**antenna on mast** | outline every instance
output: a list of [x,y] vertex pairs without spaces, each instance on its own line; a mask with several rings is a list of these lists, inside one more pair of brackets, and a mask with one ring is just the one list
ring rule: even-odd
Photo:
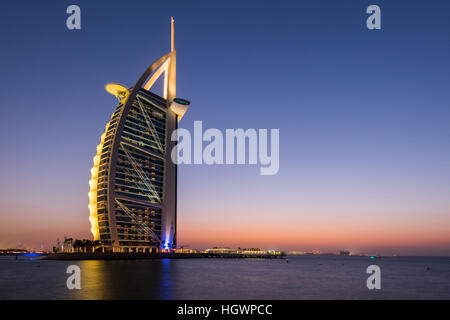
[[171,17],[171,51],[175,51],[175,30],[174,21],[173,17]]

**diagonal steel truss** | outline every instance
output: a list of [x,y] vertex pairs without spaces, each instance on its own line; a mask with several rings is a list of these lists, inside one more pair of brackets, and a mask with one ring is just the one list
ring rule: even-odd
[[163,155],[165,152],[164,148],[157,134],[156,128],[155,127],[143,104],[140,98],[140,96],[136,96],[136,99],[140,108],[142,114],[146,122],[151,134],[153,137],[156,143],[158,148],[161,152]]
[[120,144],[121,147],[128,159],[131,163],[135,171],[148,191],[150,191],[153,196],[157,199],[157,201],[161,203],[161,199],[154,186],[151,181],[145,173],[141,167],[126,148],[124,143],[122,141]]
[[159,237],[155,234],[153,230],[136,215],[133,212],[117,199],[115,201],[124,212],[131,218],[136,221],[136,222],[141,229],[147,234],[154,238],[158,241],[160,241]]
[[[152,191],[147,188],[145,184],[139,181],[130,181],[133,183],[140,189],[141,189],[146,191],[150,193],[145,193],[145,197],[146,195],[150,200],[151,201],[158,200],[154,195]],[[125,172],[128,176],[140,179],[140,177],[138,176],[136,177],[131,170],[127,168],[123,168]]]

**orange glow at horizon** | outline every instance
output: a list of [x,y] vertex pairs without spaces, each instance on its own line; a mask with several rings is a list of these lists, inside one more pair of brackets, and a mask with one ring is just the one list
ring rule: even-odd
[[[450,235],[446,223],[436,223],[432,225],[414,224],[407,225],[387,224],[350,224],[346,222],[339,225],[331,223],[323,224],[316,222],[302,225],[298,223],[269,223],[265,221],[253,223],[247,219],[225,221],[216,219],[207,222],[189,218],[189,214],[180,214],[178,225],[178,245],[196,249],[202,249],[215,246],[234,247],[258,247],[264,249],[311,251],[318,248],[323,252],[337,252],[341,250],[350,250],[354,252],[375,253],[387,251],[388,253],[395,252],[402,255],[402,250],[420,249],[425,254],[428,249],[433,247],[450,248]],[[45,225],[41,225],[34,219],[30,219],[30,223],[21,225],[12,217],[5,219],[0,227],[1,238],[0,243],[0,248],[15,247],[19,241],[23,243],[23,248],[38,249],[41,243],[47,248],[51,248],[56,242],[56,237],[62,241],[65,235],[74,238],[92,238],[89,229],[89,221],[86,222],[85,215],[73,220],[73,212],[69,220],[62,218],[54,221],[48,220]]]
[[[203,198],[198,194],[204,194],[205,185],[179,193],[178,228],[178,246],[187,246],[194,249],[202,249],[215,246],[240,247],[258,247],[262,249],[270,249],[308,251],[318,249],[324,252],[337,252],[344,250],[356,252],[405,255],[409,253],[430,254],[450,254],[450,217],[446,212],[446,205],[434,205],[435,211],[425,210],[430,205],[425,202],[422,206],[412,203],[413,208],[398,205],[390,211],[387,206],[374,208],[368,201],[360,204],[355,201],[346,206],[331,202],[323,204],[314,198],[285,204],[283,208],[270,201],[268,196],[250,191],[240,194],[228,186],[220,187],[216,179],[214,194],[210,192],[208,198]],[[89,220],[89,212],[86,206],[87,199],[85,191],[87,177],[80,177],[80,187],[64,194],[64,197],[55,202],[53,193],[44,189],[34,189],[33,199],[28,202],[19,202],[21,185],[10,187],[11,197],[7,197],[0,205],[0,212],[2,219],[0,226],[0,248],[16,247],[20,241],[23,248],[38,249],[42,243],[46,249],[55,245],[57,237],[62,241],[64,236],[91,239]],[[181,176],[181,181],[195,181]],[[224,189],[229,190],[225,195]]]
[[236,247],[259,247],[263,249],[298,250],[310,251],[317,248],[325,252],[336,252],[340,250],[354,250],[358,252],[365,252],[377,249],[401,253],[403,249],[425,249],[431,247],[450,247],[450,234],[446,224],[438,224],[431,226],[425,226],[421,224],[400,226],[395,224],[367,224],[361,225],[353,224],[323,224],[317,223],[302,225],[294,223],[283,225],[282,223],[274,224],[261,223],[254,224],[244,221],[234,224],[230,222],[215,225],[211,223],[207,225],[180,219],[178,241],[180,246],[187,245],[191,248],[199,248],[215,246]]

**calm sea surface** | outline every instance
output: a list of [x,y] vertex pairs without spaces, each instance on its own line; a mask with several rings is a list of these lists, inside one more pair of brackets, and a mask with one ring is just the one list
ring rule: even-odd
[[[373,259],[365,257],[315,256],[289,257],[289,264],[284,260],[218,259],[145,260],[131,261],[49,261],[21,257],[17,262],[13,256],[0,256],[0,299],[450,299],[450,257],[384,257]],[[366,286],[366,268],[374,263],[381,268],[381,290],[368,290]],[[66,284],[67,277],[66,270],[71,263],[81,267],[81,290],[68,290]]]

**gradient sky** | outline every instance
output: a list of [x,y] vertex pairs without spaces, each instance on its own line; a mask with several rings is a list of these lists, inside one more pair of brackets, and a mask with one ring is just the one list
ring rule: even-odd
[[[176,20],[177,95],[193,102],[180,126],[191,130],[194,120],[202,120],[204,128],[280,128],[280,172],[274,176],[260,176],[258,166],[179,166],[178,244],[200,249],[214,245],[304,250],[336,251],[343,249],[359,252],[389,254],[450,255],[450,3],[446,1],[172,1],[21,1],[3,0],[0,12],[0,148],[0,248],[17,246],[19,241],[27,248],[49,247],[64,236],[90,238],[88,199],[90,172],[97,145],[117,102],[103,88],[107,82],[118,82],[131,87],[147,66],[170,49],[170,15]],[[66,7],[77,3],[82,9],[82,31],[66,30]],[[370,31],[365,26],[367,5],[379,4],[382,14],[382,30]]]

